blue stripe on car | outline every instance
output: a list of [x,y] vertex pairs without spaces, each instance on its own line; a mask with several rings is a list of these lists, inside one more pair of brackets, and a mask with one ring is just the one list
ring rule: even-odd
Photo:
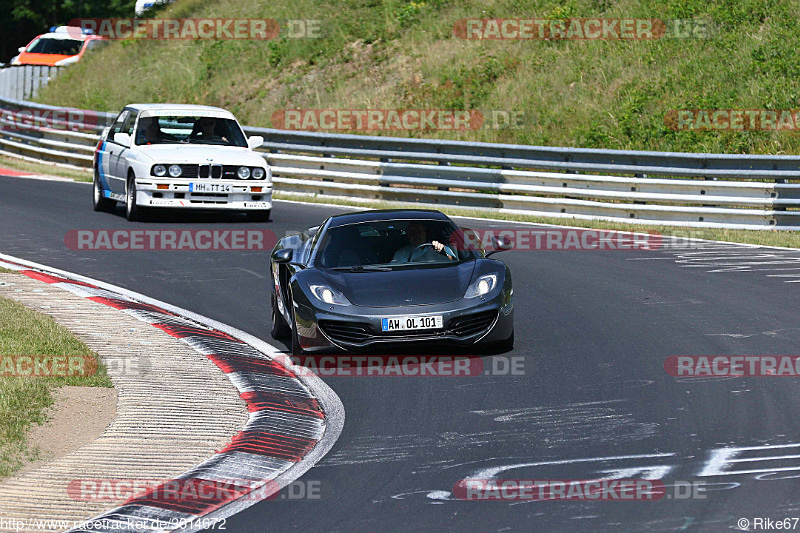
[[100,148],[97,152],[97,162],[98,174],[100,182],[101,189],[105,197],[110,197],[110,193],[109,189],[103,169],[102,156],[106,146],[106,141],[103,142]]

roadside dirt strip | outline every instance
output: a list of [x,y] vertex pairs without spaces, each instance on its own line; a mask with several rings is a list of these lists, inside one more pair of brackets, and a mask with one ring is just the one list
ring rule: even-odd
[[268,500],[314,465],[332,447],[342,429],[345,413],[337,396],[317,377],[301,371],[272,347],[247,334],[195,314],[113,286],[0,254],[0,266],[21,274],[0,274],[0,294],[49,315],[72,332],[103,358],[118,394],[117,416],[97,440],[68,455],[15,478],[0,482],[0,531],[44,531],[198,531],[264,499]]

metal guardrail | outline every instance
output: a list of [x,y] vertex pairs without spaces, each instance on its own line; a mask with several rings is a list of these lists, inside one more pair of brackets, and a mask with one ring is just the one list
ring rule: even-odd
[[4,65],[0,70],[0,97],[22,100],[36,96],[40,87],[45,86],[52,77],[57,75],[60,67],[50,66],[24,65],[16,66]]
[[[31,161],[52,163],[61,166],[82,169],[92,168],[93,153],[99,139],[99,134],[105,126],[110,125],[116,115],[111,113],[95,112],[82,113],[84,120],[77,122],[65,122],[53,117],[52,112],[69,112],[70,108],[61,108],[20,100],[0,97],[0,154]],[[22,116],[27,124],[20,125]]]
[[[246,134],[264,136],[263,155],[272,167],[275,190],[324,197],[346,196],[351,198],[394,201],[565,218],[600,219],[631,223],[757,229],[800,230],[800,156],[765,156],[648,152],[565,148],[316,133],[245,127]],[[49,128],[36,128],[24,131],[5,131],[6,114],[21,109],[64,110],[29,102],[0,98],[0,154],[89,169],[100,129],[114,120],[115,114],[97,112],[97,124],[78,132]]]

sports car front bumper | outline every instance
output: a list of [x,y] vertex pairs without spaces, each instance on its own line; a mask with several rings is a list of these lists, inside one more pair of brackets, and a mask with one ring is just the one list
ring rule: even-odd
[[[298,340],[305,351],[313,352],[329,350],[333,348],[351,352],[371,350],[376,348],[412,344],[429,345],[433,343],[439,345],[456,345],[467,346],[479,343],[488,343],[507,340],[513,330],[513,302],[509,302],[504,306],[503,292],[491,299],[460,300],[443,304],[414,306],[377,308],[373,307],[327,305],[316,307],[297,305],[295,311],[296,315]],[[443,316],[443,327],[438,329],[406,330],[383,332],[381,323],[383,318],[401,318],[411,316]]]

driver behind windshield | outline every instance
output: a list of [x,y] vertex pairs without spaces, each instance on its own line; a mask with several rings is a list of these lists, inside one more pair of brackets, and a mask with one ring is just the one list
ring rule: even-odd
[[150,144],[159,142],[162,135],[158,122],[158,119],[154,117],[149,117],[140,119],[137,138],[137,144]]
[[441,255],[452,261],[457,259],[457,255],[451,248],[436,240],[428,242],[427,229],[423,222],[410,222],[406,229],[406,233],[409,244],[397,250],[393,256],[392,263],[405,262],[415,262],[438,261]]
[[221,143],[228,143],[228,138],[216,134],[216,122],[213,118],[203,117],[196,121],[192,132],[189,136],[190,140],[194,140],[202,142]]
[[139,120],[138,130],[136,134],[136,144],[139,145],[177,142],[175,137],[162,131],[160,126],[158,117],[144,117]]

